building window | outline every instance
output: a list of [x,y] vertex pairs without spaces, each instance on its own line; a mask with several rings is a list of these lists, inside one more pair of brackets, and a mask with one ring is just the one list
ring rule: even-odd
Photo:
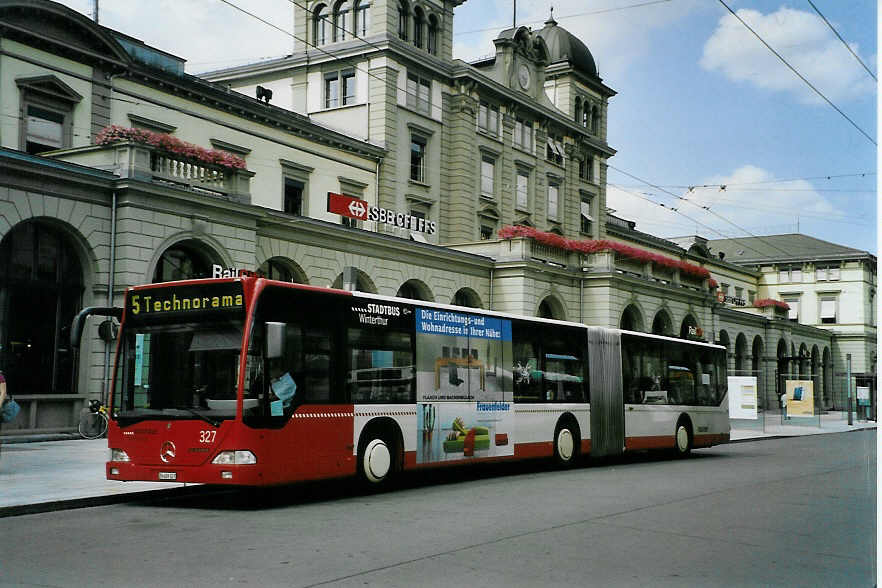
[[335,6],[333,17],[334,17],[334,37],[335,41],[344,41],[347,37],[347,32],[349,32],[351,25],[350,16],[351,4],[349,0],[343,0]]
[[820,310],[819,314],[821,324],[833,324],[837,323],[837,301],[835,297],[821,297],[820,302]]
[[304,182],[285,177],[284,184],[284,212],[298,216],[303,215],[303,198],[305,186]]
[[19,149],[31,154],[35,154],[71,146],[73,134],[73,110],[83,97],[54,75],[45,75],[25,78],[19,78],[15,80],[20,92]]
[[549,136],[546,145],[546,158],[548,161],[556,164],[562,166],[564,161],[564,153],[561,138]]
[[399,38],[406,41],[408,38],[408,15],[409,11],[407,3],[403,0],[400,0],[398,7],[398,34]]
[[575,101],[574,114],[574,119],[578,124],[581,119],[583,110],[582,109],[582,99],[578,96]]
[[356,0],[355,7],[353,12],[354,24],[354,30],[356,35],[362,37],[367,36],[369,28],[369,8],[370,4],[369,0]]
[[797,296],[792,296],[790,297],[782,297],[782,300],[789,306],[788,315],[788,320],[795,322],[799,322],[800,310],[800,298]]
[[406,106],[428,115],[430,107],[430,98],[431,82],[414,74],[408,74],[406,92]]
[[495,159],[489,155],[483,155],[481,162],[481,194],[491,198],[495,197]]
[[428,21],[427,40],[427,51],[433,55],[437,55],[438,19],[433,15],[431,15]]
[[414,20],[413,43],[418,48],[423,48],[423,34],[424,14],[421,8],[417,7],[414,11]]
[[482,101],[479,106],[478,121],[478,128],[494,136],[498,136],[499,122],[499,110],[497,106]]
[[590,115],[590,110],[586,105],[583,111],[581,117],[582,115],[581,121],[576,121],[581,123],[584,128],[588,128],[591,126]]
[[590,183],[595,183],[594,171],[595,161],[593,156],[588,155],[584,157],[584,159],[579,161],[579,176],[581,180]]
[[491,240],[493,237],[494,231],[493,227],[485,224],[481,224],[480,231],[480,240]]
[[840,278],[840,266],[838,265],[822,266],[816,266],[816,281],[838,281]]
[[529,176],[528,172],[522,171],[518,171],[516,177],[516,200],[515,204],[516,208],[523,210],[528,210],[529,202],[528,196],[529,194]]
[[516,118],[513,134],[513,142],[514,146],[532,153],[533,151],[533,142],[532,123],[519,118]]
[[748,304],[752,306],[756,298],[756,292],[751,290],[748,290]]
[[353,70],[325,73],[325,108],[335,108],[342,105],[349,105],[355,103],[355,74]]
[[426,147],[426,139],[417,135],[412,135],[411,140],[410,175],[410,179],[418,182],[425,183],[425,169]]
[[735,293],[735,298],[740,299],[738,300],[742,299],[743,293],[743,288],[741,287],[737,287],[737,285],[734,289]]
[[330,15],[330,8],[326,5],[320,5],[314,9],[315,18],[314,25],[314,38],[316,46],[321,46],[330,42],[332,38]]
[[720,285],[720,289],[725,296],[729,296],[731,294],[730,293],[729,289],[730,285],[725,283],[721,283]]
[[591,213],[592,207],[592,197],[587,194],[581,194],[580,211],[580,231],[585,234],[593,234],[593,229],[594,218]]
[[25,137],[25,151],[31,154],[35,154],[64,147],[64,129],[65,115],[55,111],[27,104],[26,109],[27,115]]
[[550,220],[558,220],[559,185],[554,184],[549,184],[547,192],[547,215]]
[[791,266],[793,267],[784,266],[779,268],[779,283],[789,282],[802,283],[802,271],[801,266]]
[[598,134],[600,121],[599,109],[596,105],[591,108],[591,127],[592,133],[596,135]]

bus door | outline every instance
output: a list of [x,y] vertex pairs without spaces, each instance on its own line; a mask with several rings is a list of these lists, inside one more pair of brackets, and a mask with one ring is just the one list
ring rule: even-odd
[[624,408],[622,386],[621,336],[619,332],[593,327],[588,327],[589,370],[591,430],[591,456],[620,455],[624,448]]

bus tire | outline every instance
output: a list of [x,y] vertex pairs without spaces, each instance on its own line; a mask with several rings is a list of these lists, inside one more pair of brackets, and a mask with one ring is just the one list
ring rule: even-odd
[[363,433],[359,442],[357,472],[360,480],[367,488],[378,488],[387,485],[400,466],[400,457],[395,433],[386,427],[379,426],[367,428]]
[[560,419],[554,433],[554,457],[555,461],[559,466],[566,467],[572,466],[578,459],[581,440],[579,429],[573,418],[567,418],[565,417]]
[[679,419],[675,428],[674,448],[674,452],[677,457],[684,457],[688,456],[691,450],[693,442],[692,426],[689,418],[684,416]]

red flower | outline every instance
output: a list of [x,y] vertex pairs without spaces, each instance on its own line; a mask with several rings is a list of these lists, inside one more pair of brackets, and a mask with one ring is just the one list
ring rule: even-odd
[[771,306],[775,306],[782,309],[786,310],[790,309],[789,305],[784,301],[768,298],[760,299],[754,301],[754,307],[758,308],[762,308]]
[[105,145],[121,141],[129,141],[152,146],[164,151],[192,160],[211,165],[217,165],[232,169],[246,169],[246,162],[242,158],[227,152],[212,149],[208,149],[183,141],[165,133],[156,133],[143,129],[122,127],[117,125],[111,125],[101,130],[96,137],[95,141],[97,145]]
[[529,238],[543,244],[561,249],[588,254],[604,251],[613,251],[625,257],[644,262],[651,262],[655,265],[672,269],[678,269],[682,272],[701,278],[710,278],[710,272],[703,267],[647,251],[618,242],[606,240],[572,240],[556,234],[540,231],[531,227],[521,226],[507,226],[500,229],[498,234],[501,239],[510,239],[520,237]]

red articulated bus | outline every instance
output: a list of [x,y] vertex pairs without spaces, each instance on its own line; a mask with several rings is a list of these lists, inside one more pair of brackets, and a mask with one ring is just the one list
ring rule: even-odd
[[[398,298],[306,286],[249,276],[163,283],[132,287],[126,292],[110,399],[108,479],[264,486],[306,480],[357,475],[368,484],[382,484],[399,471],[422,467],[548,456],[567,466],[583,455],[613,455],[636,449],[669,449],[684,456],[693,448],[726,442],[729,436],[725,348],[698,342]],[[112,314],[114,309],[84,309],[74,326],[77,337],[88,314]]]

